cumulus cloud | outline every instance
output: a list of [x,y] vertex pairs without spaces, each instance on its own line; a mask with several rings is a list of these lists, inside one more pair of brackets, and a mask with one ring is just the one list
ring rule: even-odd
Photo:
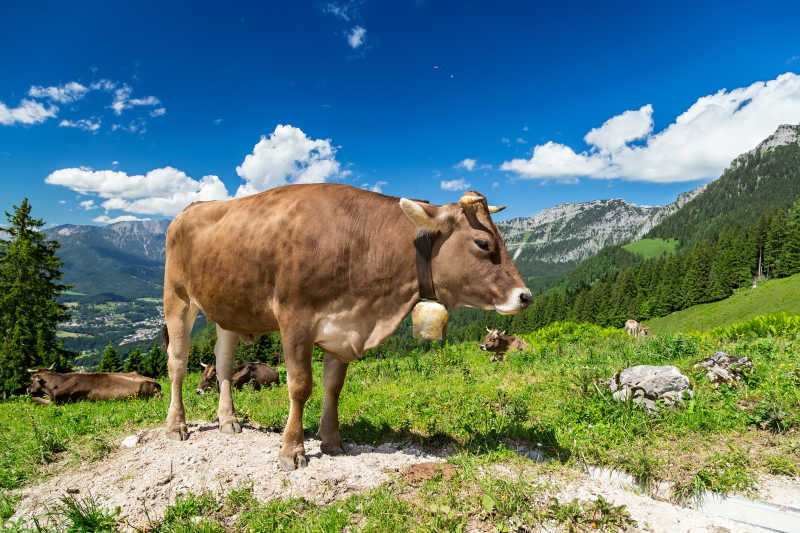
[[163,107],[161,107],[154,110],[149,113],[151,117],[158,117],[163,115],[166,113],[166,109]]
[[387,185],[389,183],[386,181],[377,181],[370,189],[372,192],[381,193],[383,192],[383,186]]
[[100,129],[101,123],[99,119],[94,120],[90,119],[81,119],[74,121],[64,119],[59,123],[59,127],[63,127],[74,128],[80,129],[84,131],[89,131],[95,133]]
[[[110,107],[116,115],[121,115],[123,111],[138,106],[158,106],[162,103],[156,96],[149,96],[142,98],[131,98],[132,93],[132,89],[128,84],[123,84],[114,90],[114,99]],[[162,106],[161,110],[164,110],[160,114],[164,114],[166,111]]]
[[99,223],[112,224],[119,222],[137,221],[150,220],[149,218],[142,218],[131,215],[123,215],[113,218],[112,218],[107,215],[100,215],[92,220]]
[[475,159],[470,158],[466,158],[455,165],[456,168],[463,168],[468,171],[472,171],[475,167],[477,162]]
[[353,17],[357,15],[359,4],[354,1],[350,1],[339,4],[331,2],[322,7],[323,12],[337,17],[347,22],[349,22]]
[[208,175],[198,180],[193,179],[180,170],[168,166],[150,171],[144,175],[128,175],[124,172],[111,170],[95,170],[86,167],[61,169],[50,174],[45,180],[47,184],[64,186],[80,194],[97,196],[106,199],[99,205],[106,210],[122,210],[130,213],[174,216],[189,204],[195,201],[228,199],[229,195],[223,183],[217,176]]
[[9,108],[0,100],[0,124],[5,125],[13,125],[17,123],[26,124],[38,124],[43,122],[49,118],[55,117],[58,112],[58,107],[53,105],[46,107],[42,104],[38,102],[26,99],[22,99],[19,105],[15,108]]
[[89,199],[89,200],[82,201],[79,203],[80,207],[86,210],[90,210],[98,208],[98,207],[93,199]]
[[356,49],[363,45],[365,41],[366,35],[366,30],[363,26],[357,25],[350,30],[347,36],[348,43],[351,48]]
[[441,189],[448,191],[460,191],[470,189],[471,185],[463,179],[457,179],[453,180],[445,181],[444,180],[440,182]]
[[522,178],[549,178],[564,179],[582,176],[603,179],[615,178],[662,183],[688,181],[717,177],[736,156],[751,149],[768,136],[782,123],[800,123],[800,74],[785,73],[772,80],[730,90],[722,89],[713,94],[701,97],[667,127],[656,134],[652,130],[652,107],[648,105],[614,116],[598,128],[592,129],[584,138],[590,149],[578,153],[568,146],[552,142],[536,146],[530,158],[505,161],[500,169],[517,173]]
[[77,82],[72,81],[66,84],[59,86],[41,87],[43,86],[32,86],[29,90],[28,95],[34,98],[46,98],[64,104],[74,102],[83,98],[90,89]]
[[240,165],[236,167],[236,172],[245,182],[236,193],[237,198],[289,183],[308,183],[323,182],[329,179],[343,174],[340,170],[340,164],[335,157],[336,150],[329,139],[311,139],[301,129],[288,125],[278,125],[269,137],[263,136]]

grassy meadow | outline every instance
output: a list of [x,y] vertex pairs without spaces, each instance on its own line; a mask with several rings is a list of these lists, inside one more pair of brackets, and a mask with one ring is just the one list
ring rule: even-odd
[[[411,522],[419,529],[457,530],[476,517],[496,525],[512,519],[530,523],[545,519],[576,528],[587,515],[619,526],[626,513],[598,502],[556,503],[536,500],[536,476],[522,476],[507,482],[479,474],[481,464],[530,462],[507,450],[513,445],[537,449],[556,460],[549,465],[536,467],[568,470],[590,464],[626,470],[643,483],[671,482],[675,499],[680,500],[706,489],[724,492],[751,490],[759,474],[800,475],[800,337],[797,322],[792,322],[774,338],[719,331],[717,335],[662,334],[640,342],[627,338],[621,331],[582,324],[557,323],[526,336],[532,350],[510,353],[506,362],[494,363],[473,343],[438,346],[426,353],[390,354],[352,363],[339,401],[342,438],[359,443],[412,442],[428,448],[447,448],[454,454],[449,461],[460,466],[456,478],[435,479],[409,497],[402,484],[385,486],[322,508],[303,501],[257,502],[244,492],[219,502],[209,495],[188,495],[159,527],[166,531],[184,531],[181,517],[206,516],[203,532],[223,528],[223,509],[237,509],[237,530],[260,529],[263,520],[284,531],[304,531],[300,517],[313,518],[321,530],[339,530],[338,524],[354,524],[368,532],[395,523],[398,531]],[[123,435],[163,424],[169,400],[169,381],[163,380],[161,398],[39,406],[23,396],[0,404],[0,518],[7,519],[13,511],[13,490],[87,460],[99,460],[112,450]],[[618,370],[637,364],[674,365],[690,378],[696,395],[681,409],[664,408],[652,416],[631,403],[615,403],[601,382]],[[259,392],[246,388],[234,396],[239,416],[280,431],[288,415],[284,368],[279,368],[283,385]],[[737,385],[713,387],[692,365],[717,350],[752,358],[756,370]],[[198,396],[192,392],[200,376],[193,374],[184,385],[188,420],[215,420],[217,394]],[[304,429],[316,432],[321,409],[321,363],[314,362],[315,387],[304,414]],[[447,508],[447,513],[435,512],[436,504]],[[65,502],[65,521],[72,508]]]
[[664,317],[651,319],[646,324],[654,334],[664,334],[677,331],[705,331],[715,328],[724,327],[762,315],[783,312],[793,314],[800,314],[800,274],[789,277],[759,282],[757,289],[743,288],[729,298],[715,302],[697,305],[671,314]]
[[622,248],[632,253],[642,256],[646,259],[657,258],[666,253],[668,255],[674,254],[678,247],[679,243],[677,239],[646,238],[623,245]]

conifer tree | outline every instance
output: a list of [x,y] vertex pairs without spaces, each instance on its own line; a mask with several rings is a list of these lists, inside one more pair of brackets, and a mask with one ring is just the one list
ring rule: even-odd
[[771,217],[769,230],[767,233],[764,249],[764,267],[768,277],[775,275],[779,272],[779,261],[781,254],[782,247],[786,237],[788,221],[784,210],[779,209]]
[[27,368],[55,365],[55,370],[69,370],[68,355],[56,338],[57,324],[68,317],[67,308],[57,303],[56,297],[70,286],[61,283],[63,262],[56,255],[59,245],[57,241],[47,239],[39,229],[45,224],[42,220],[31,217],[31,207],[26,197],[19,206],[14,206],[14,213],[5,212],[9,225],[0,236],[0,390],[5,394],[23,389],[28,381]]
[[800,271],[800,199],[795,202],[789,213],[786,227],[785,240],[782,247],[779,261],[778,272],[779,276],[789,276]]
[[130,352],[124,362],[124,366],[123,368],[125,372],[136,372],[141,373],[141,369],[143,361],[143,356],[140,349],[136,348]]
[[101,357],[98,367],[98,372],[118,372],[121,370],[122,366],[118,355],[112,344],[109,344],[105,349]]
[[166,365],[167,361],[167,357],[163,350],[156,344],[154,344],[142,365],[142,374],[149,377],[158,378],[167,374],[167,369]]

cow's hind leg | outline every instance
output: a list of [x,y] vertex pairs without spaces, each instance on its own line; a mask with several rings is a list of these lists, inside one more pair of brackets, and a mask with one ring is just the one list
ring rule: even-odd
[[167,349],[168,359],[167,367],[171,384],[171,400],[166,423],[166,436],[171,439],[178,440],[184,440],[188,438],[188,432],[185,420],[185,411],[182,396],[182,385],[186,374],[190,341],[190,332],[199,308],[182,299],[173,292],[165,291],[164,307],[168,339]]
[[226,330],[217,325],[217,339],[215,347],[216,369],[220,392],[218,409],[219,429],[222,433],[232,434],[241,432],[241,428],[235,416],[232,396],[231,383],[234,354],[239,339],[239,335],[231,331]]
[[321,420],[318,434],[321,439],[321,452],[333,455],[343,453],[344,451],[339,431],[338,410],[338,401],[349,363],[340,362],[337,358],[326,352],[324,356],[323,379],[323,400]]
[[288,420],[283,436],[283,444],[279,454],[279,465],[285,470],[293,470],[298,467],[308,466],[304,448],[304,433],[302,423],[304,405],[311,393],[313,385],[311,367],[312,343],[301,334],[293,332],[285,332],[281,330],[284,349],[290,405]]

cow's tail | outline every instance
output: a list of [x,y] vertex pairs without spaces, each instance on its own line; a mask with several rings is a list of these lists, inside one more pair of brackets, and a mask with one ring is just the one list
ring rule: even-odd
[[168,329],[166,323],[162,328],[162,338],[163,336],[162,349],[165,351],[167,351],[169,344],[169,338]]

